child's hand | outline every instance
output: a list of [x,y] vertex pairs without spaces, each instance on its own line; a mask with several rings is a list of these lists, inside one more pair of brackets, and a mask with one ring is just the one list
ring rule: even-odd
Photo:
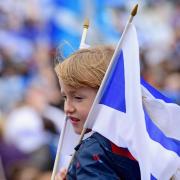
[[67,169],[66,168],[62,168],[58,174],[56,175],[55,180],[65,180],[66,178]]

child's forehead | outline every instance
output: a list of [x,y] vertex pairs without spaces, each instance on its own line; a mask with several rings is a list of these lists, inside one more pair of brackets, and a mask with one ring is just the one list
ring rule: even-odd
[[95,88],[87,87],[78,87],[78,88],[70,86],[71,85],[66,85],[64,84],[61,88],[61,92],[64,93],[73,94],[80,93],[80,94],[88,92],[92,90],[93,89]]

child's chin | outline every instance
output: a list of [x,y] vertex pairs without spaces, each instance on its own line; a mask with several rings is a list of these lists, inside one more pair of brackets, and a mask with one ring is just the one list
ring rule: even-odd
[[[82,129],[74,127],[73,128],[76,134],[80,135],[83,129],[82,127]],[[89,129],[86,129],[85,134],[91,132],[93,130]]]
[[80,135],[82,131],[82,129],[74,128],[75,133]]

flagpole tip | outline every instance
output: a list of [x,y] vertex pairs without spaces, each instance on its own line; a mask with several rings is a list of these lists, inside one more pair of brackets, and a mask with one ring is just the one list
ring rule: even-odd
[[138,4],[136,4],[131,12],[131,15],[134,16],[137,14],[138,6]]
[[89,27],[89,19],[87,17],[84,22],[84,23],[83,27],[88,29]]

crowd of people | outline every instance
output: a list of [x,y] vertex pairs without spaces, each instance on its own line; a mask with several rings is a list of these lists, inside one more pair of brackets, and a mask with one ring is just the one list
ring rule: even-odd
[[[122,32],[129,15],[130,10],[136,1],[105,0],[103,4],[101,0],[88,1],[78,0],[74,4],[71,0],[67,1],[59,0],[26,0],[22,1],[18,0],[1,0],[0,3],[0,180],[4,176],[10,180],[17,180],[26,179],[27,174],[33,175],[28,179],[43,179],[50,178],[56,152],[57,144],[64,120],[63,103],[59,88],[58,80],[55,74],[54,69],[57,59],[55,59],[56,53],[61,53],[61,57],[65,58],[71,53],[78,49],[82,32],[84,17],[90,17],[90,26],[86,42],[91,46],[98,44],[109,44],[116,45]],[[163,0],[147,0],[140,4],[139,11],[134,21],[137,31],[140,49],[141,72],[145,79],[178,104],[180,103],[180,3],[176,0],[169,1]]]

